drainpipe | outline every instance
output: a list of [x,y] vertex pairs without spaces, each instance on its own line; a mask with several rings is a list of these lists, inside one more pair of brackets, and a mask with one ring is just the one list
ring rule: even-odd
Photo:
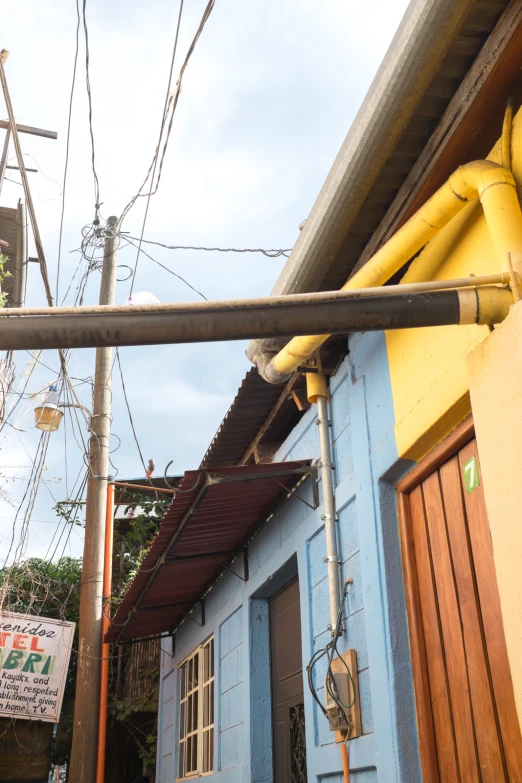
[[114,482],[109,481],[107,488],[107,496],[105,534],[103,583],[103,591],[104,603],[102,619],[101,646],[100,688],[99,701],[99,715],[97,749],[96,783],[104,783],[105,776],[106,738],[107,728],[108,694],[110,651],[110,644],[104,642],[104,638],[110,627],[110,612],[112,588],[112,566],[114,511],[114,501],[115,487]]
[[321,518],[324,522],[326,542],[326,553],[324,560],[327,565],[327,571],[330,617],[330,629],[333,637],[336,633],[340,601],[339,569],[340,563],[337,542],[335,499],[333,476],[334,468],[331,457],[330,429],[331,425],[328,413],[328,401],[329,393],[325,375],[308,373],[306,377],[307,385],[307,395],[309,402],[317,404],[318,417],[317,424],[319,432],[320,452],[320,463],[323,499],[323,514]]
[[[491,161],[476,161],[460,167],[438,191],[391,238],[343,287],[343,291],[374,286],[382,286],[469,202],[479,198],[482,205],[495,253],[502,270],[509,271],[508,254],[511,254],[514,270],[520,274],[522,270],[522,214],[518,200],[515,181],[511,172]],[[264,366],[261,361],[257,368],[267,381],[278,384],[286,381],[297,368],[307,362],[326,340],[328,336],[318,334],[313,336],[295,337]],[[402,282],[412,282],[407,273]]]

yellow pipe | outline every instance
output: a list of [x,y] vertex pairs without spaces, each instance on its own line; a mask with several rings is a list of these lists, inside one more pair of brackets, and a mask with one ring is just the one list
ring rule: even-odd
[[329,397],[327,381],[324,375],[316,373],[306,373],[307,400],[311,403],[316,403],[319,396],[327,398]]
[[504,117],[501,140],[501,159],[503,167],[510,170],[512,169],[511,156],[511,143],[512,133],[513,111],[513,100],[511,97],[507,104]]
[[[387,243],[344,285],[342,290],[380,286],[384,284],[469,202],[479,198],[482,204],[491,238],[502,269],[509,272],[507,254],[510,253],[514,269],[522,274],[522,214],[518,200],[515,181],[511,172],[491,161],[476,161],[460,167],[449,179]],[[269,381],[278,382],[287,377],[308,359],[324,342],[329,335],[294,337],[272,360],[264,372]]]

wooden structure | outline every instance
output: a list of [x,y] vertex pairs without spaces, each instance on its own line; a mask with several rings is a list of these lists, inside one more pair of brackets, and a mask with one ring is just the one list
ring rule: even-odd
[[422,767],[426,783],[479,780],[512,783],[522,779],[522,743],[514,698],[501,614],[489,528],[480,473],[479,457],[471,417],[416,467],[398,486],[401,534]]

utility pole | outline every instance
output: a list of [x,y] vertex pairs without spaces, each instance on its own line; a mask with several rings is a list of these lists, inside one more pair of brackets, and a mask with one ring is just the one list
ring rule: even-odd
[[[97,347],[96,356],[93,401],[92,430],[89,449],[89,471],[87,489],[85,534],[80,601],[78,662],[73,729],[71,761],[67,776],[71,783],[95,783],[96,775],[100,682],[103,596],[104,541],[109,460],[112,351],[112,347]],[[106,223],[112,235],[106,238],[105,244],[99,304],[114,304],[115,298],[117,248],[119,241],[116,235],[119,220],[111,216]]]

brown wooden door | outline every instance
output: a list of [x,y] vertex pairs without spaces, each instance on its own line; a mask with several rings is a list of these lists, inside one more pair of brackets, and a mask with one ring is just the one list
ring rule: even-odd
[[306,783],[306,751],[305,736],[300,607],[299,584],[297,579],[273,598],[270,603],[271,687],[272,691],[274,783]]
[[425,782],[460,783],[517,783],[522,780],[522,745],[503,630],[489,528],[484,500],[476,442],[473,438],[472,424],[468,422],[445,444],[438,448],[435,455],[419,465],[399,487],[401,532],[423,777]]

